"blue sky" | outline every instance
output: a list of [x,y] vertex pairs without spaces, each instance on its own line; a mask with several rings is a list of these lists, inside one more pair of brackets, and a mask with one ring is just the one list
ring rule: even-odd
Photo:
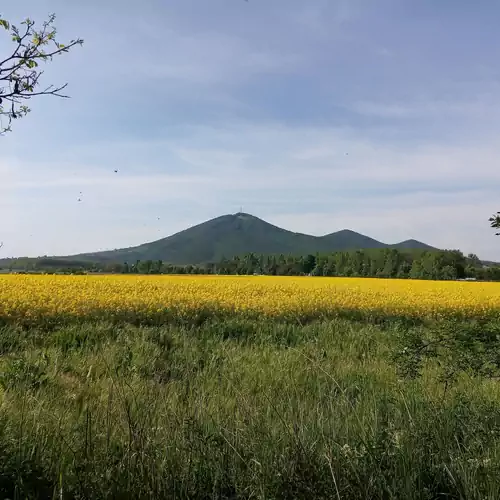
[[[477,253],[483,258],[500,259],[500,242],[488,227],[487,217],[500,208],[500,36],[497,25],[500,3],[484,0],[419,0],[200,0],[97,1],[29,0],[1,7],[3,16],[13,22],[28,16],[40,21],[55,11],[60,39],[84,37],[85,44],[46,67],[46,83],[69,83],[70,100],[43,98],[32,102],[32,113],[1,139],[0,168],[1,256],[63,254],[118,248],[158,239],[210,218],[243,210],[288,229],[318,235],[349,228],[390,243],[414,237],[433,245]],[[0,54],[9,47],[9,39],[0,34]]]

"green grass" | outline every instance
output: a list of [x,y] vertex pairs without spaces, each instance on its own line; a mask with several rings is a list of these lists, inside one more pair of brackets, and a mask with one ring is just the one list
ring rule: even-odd
[[378,326],[339,319],[305,326],[251,320],[211,321],[195,327],[180,326],[148,327],[99,324],[71,325],[52,330],[6,326],[0,328],[0,498],[125,498],[394,499],[500,499],[500,388],[495,380],[471,376],[465,370],[451,387],[444,387],[440,375],[443,369],[432,359],[426,362],[419,379],[400,379],[392,360],[395,341],[424,327],[396,323]]

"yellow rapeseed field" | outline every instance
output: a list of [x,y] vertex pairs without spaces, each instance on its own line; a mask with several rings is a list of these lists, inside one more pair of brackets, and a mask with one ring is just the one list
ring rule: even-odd
[[47,321],[70,321],[76,319],[105,319],[113,321],[139,321],[162,323],[173,319],[191,321],[208,316],[226,317],[236,315],[282,318],[300,321],[312,318],[325,318],[339,315],[396,316],[428,318],[457,317],[491,318],[500,316],[500,283],[442,282],[353,278],[186,276],[146,276],[112,275],[103,276],[3,275],[0,279],[0,321],[31,324]]

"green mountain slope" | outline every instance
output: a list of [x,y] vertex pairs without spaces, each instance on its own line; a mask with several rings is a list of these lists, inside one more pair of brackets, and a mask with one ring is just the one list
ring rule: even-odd
[[[292,232],[275,226],[249,214],[239,213],[218,217],[162,239],[131,248],[73,256],[67,258],[100,262],[112,261],[117,262],[143,260],[160,260],[175,264],[196,264],[219,261],[223,257],[230,257],[251,252],[267,254],[302,254],[357,249],[400,247],[400,244],[388,245],[350,230],[343,230],[320,237]],[[414,240],[401,243],[402,248],[423,249],[432,249],[432,247]]]
[[397,244],[393,245],[390,245],[390,247],[399,249],[420,250],[427,250],[429,251],[436,250],[436,248],[416,240],[412,239],[408,240],[406,240]]
[[343,230],[326,235],[320,238],[329,251],[330,247],[336,251],[340,251],[356,249],[371,249],[384,248],[390,246],[369,237],[350,230],[345,229]]

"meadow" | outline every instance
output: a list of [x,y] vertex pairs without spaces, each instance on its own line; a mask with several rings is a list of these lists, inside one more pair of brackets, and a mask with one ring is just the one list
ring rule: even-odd
[[500,284],[333,278],[117,276],[0,276],[0,498],[58,498],[393,499],[500,499],[500,389],[498,382],[500,359]]

